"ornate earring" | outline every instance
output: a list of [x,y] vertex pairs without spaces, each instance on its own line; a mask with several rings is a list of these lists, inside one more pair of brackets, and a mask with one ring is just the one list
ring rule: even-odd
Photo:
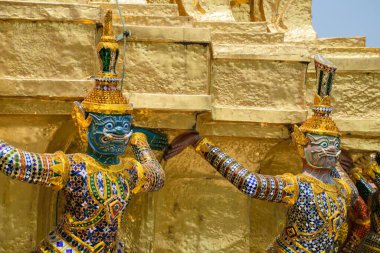
[[89,126],[90,126],[92,119],[90,115],[86,118],[85,112],[80,103],[78,102],[74,102],[73,110],[72,113],[72,117],[78,130],[80,138],[82,142],[85,147],[86,148],[88,144],[88,134],[87,136]]

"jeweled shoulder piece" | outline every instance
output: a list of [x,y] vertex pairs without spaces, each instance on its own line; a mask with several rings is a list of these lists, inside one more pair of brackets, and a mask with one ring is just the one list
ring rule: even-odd
[[107,11],[104,21],[103,33],[97,47],[97,51],[101,68],[95,78],[96,84],[95,88],[91,92],[82,102],[82,106],[86,112],[109,114],[124,114],[129,113],[133,110],[132,106],[122,94],[120,84],[120,80],[117,76],[116,71],[116,65],[119,54],[119,48],[112,30],[112,11]]

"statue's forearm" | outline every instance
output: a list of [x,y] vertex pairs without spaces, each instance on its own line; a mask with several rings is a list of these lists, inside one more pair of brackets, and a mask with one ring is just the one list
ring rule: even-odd
[[12,146],[0,140],[0,171],[6,175],[14,179],[25,182],[44,185],[52,188],[56,190],[60,190],[66,182],[68,175],[68,165],[65,154],[59,152],[52,154],[41,154],[23,151]]
[[367,206],[365,201],[359,196],[357,200],[349,211],[349,215],[350,225],[351,228],[344,243],[339,250],[339,252],[346,253],[352,252],[356,252],[357,248],[361,242],[364,237],[370,232],[370,219],[368,206]]
[[274,176],[268,176],[250,172],[236,161],[223,152],[206,139],[204,139],[197,145],[196,149],[218,172],[242,192],[251,197],[261,199],[277,202],[282,202],[290,204],[294,204],[298,196],[298,185],[296,177],[292,175]]
[[351,203],[355,203],[356,200],[359,195],[358,191],[355,185],[355,184],[344,170],[344,169],[339,166],[336,166],[335,168],[337,173],[338,173],[340,178],[346,182],[349,186],[351,190],[351,194],[350,199],[351,199]]
[[164,184],[165,178],[165,174],[163,170],[161,165],[156,158],[148,143],[145,135],[141,133],[133,133],[131,140],[131,146],[136,158],[141,164],[144,168],[145,184],[140,188],[144,191],[155,191],[160,189]]

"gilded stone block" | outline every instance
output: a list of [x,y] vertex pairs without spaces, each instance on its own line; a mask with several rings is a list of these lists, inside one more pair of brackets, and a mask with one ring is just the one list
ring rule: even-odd
[[[266,155],[267,151],[277,144],[281,140],[275,139],[241,138],[235,137],[207,136],[211,141],[222,150],[238,161],[247,168],[253,172],[258,170],[259,161]],[[180,178],[184,177],[201,178],[209,177],[218,179],[222,178],[215,169],[214,169],[201,157],[195,152],[193,148],[187,148],[184,152],[167,162],[165,166],[168,178]],[[170,139],[174,138],[180,132],[170,132]]]
[[142,93],[130,93],[129,96],[130,102],[133,104],[134,108],[144,109],[167,110],[190,111],[209,111],[211,108],[211,97],[208,95],[186,95],[164,94]]
[[155,206],[155,239],[153,243],[153,252],[249,252],[249,220],[247,211],[248,205],[248,198],[235,189],[231,184],[223,179],[203,179],[183,178],[181,179],[169,180],[163,190],[154,196]]
[[266,32],[267,27],[265,22],[234,22],[222,21],[218,22],[216,21],[212,21],[206,22],[208,21],[199,22],[199,21],[193,23],[194,27],[200,27],[209,28],[214,32],[225,32],[225,33],[229,32],[238,33],[236,32],[247,33],[255,33]]
[[148,93],[200,95],[208,95],[209,65],[210,55],[208,46],[203,44],[159,43],[146,43],[132,42],[128,44],[126,58],[126,68],[127,72],[126,79],[127,88],[129,92]]
[[282,33],[229,33],[221,32],[219,33],[217,32],[212,34],[212,38],[213,42],[217,43],[236,44],[273,44],[280,43],[284,41],[284,34]]
[[299,122],[303,120],[306,115],[304,109],[305,104],[304,95],[304,82],[306,74],[306,64],[299,62],[284,62],[244,60],[223,60],[222,59],[213,62],[213,77],[211,91],[213,98],[213,119],[218,120],[249,121],[256,122],[285,123]]
[[[82,98],[86,94],[93,88],[94,84],[94,80],[77,80],[55,79],[40,79],[6,78],[0,78],[0,84],[1,96],[8,97],[33,97],[35,96],[48,98],[71,98],[69,99]],[[9,89],[10,86],[13,89]]]
[[136,109],[133,114],[134,118],[134,124],[137,126],[151,128],[169,129],[182,130],[188,130],[192,128],[196,122],[196,115],[192,112],[182,112],[180,111],[176,112],[172,111],[170,112],[166,111],[146,110],[142,109],[142,110]]
[[278,124],[257,123],[245,122],[221,121],[213,121],[210,113],[203,113],[205,114],[198,115],[197,119],[196,130],[203,135],[214,136],[248,137],[255,138],[285,139],[289,138],[290,134],[287,126]]
[[50,21],[73,22],[93,24],[100,22],[100,9],[93,6],[86,5],[88,0],[78,0],[80,1],[68,0],[59,1],[51,0],[47,0],[36,3],[34,0],[20,1],[14,1],[0,0],[0,17],[1,19],[39,21],[44,21],[48,20]]
[[[206,28],[195,28],[183,26],[166,27],[160,26],[129,25],[127,23],[126,28],[133,34],[128,39],[128,41],[139,42],[174,43],[179,43],[188,45],[194,43],[200,43],[204,44],[210,42],[210,30]],[[122,33],[122,26],[118,24],[114,26],[115,33],[118,34]]]
[[0,20],[0,47],[4,49],[2,55],[2,59],[7,61],[2,63],[0,70],[0,77],[4,77],[40,79],[86,79],[96,72],[95,63],[95,24],[90,25],[86,24],[76,23],[46,22],[33,22],[17,20],[18,21]]
[[[147,26],[157,26],[178,27],[192,27],[192,17],[184,16],[130,16],[128,15],[124,17],[125,19],[125,23],[130,25]],[[115,16],[115,20],[120,19],[117,15],[117,19]]]
[[305,78],[306,65],[302,63],[297,63],[262,61],[227,61],[219,60],[214,62],[213,69],[214,78],[211,91],[213,96],[215,105],[238,106],[246,106],[260,108],[273,108],[285,110],[288,109],[302,109],[305,104],[303,82]]
[[119,235],[121,239],[125,242],[126,248],[128,253],[147,252],[152,252],[151,250],[154,239],[154,227],[155,223],[154,214],[154,210],[153,193],[147,194],[139,194],[133,197],[130,203],[127,208],[126,212],[123,216]]
[[[333,97],[333,105],[334,109],[333,114],[333,118],[354,118],[358,120],[371,118],[376,120],[380,115],[380,108],[377,104],[378,92],[380,88],[380,73],[374,72],[339,72],[339,69],[335,77],[335,85]],[[312,102],[311,98],[314,94],[315,86],[315,74],[311,73],[308,75],[307,90],[307,101]]]
[[[134,3],[120,4],[121,11],[128,15],[133,15],[156,16],[178,16],[178,8],[176,4],[171,4],[166,2],[166,4],[164,0],[161,1],[147,4],[132,4]],[[117,8],[115,3],[111,3],[107,0],[103,0],[97,1],[90,0],[89,3],[94,5],[99,6],[104,10],[108,9],[113,10],[115,15],[117,12]]]

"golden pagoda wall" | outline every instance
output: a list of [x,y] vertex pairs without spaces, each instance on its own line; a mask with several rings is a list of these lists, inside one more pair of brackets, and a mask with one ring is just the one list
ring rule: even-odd
[[[249,7],[256,6],[257,15],[267,22],[237,24],[225,22],[218,23],[218,28],[199,22],[193,17],[178,17],[177,6],[168,4],[174,1],[152,0],[145,6],[127,6],[122,10],[129,16],[127,28],[133,32],[128,40],[126,64],[126,92],[135,106],[135,125],[164,129],[172,140],[177,134],[194,127],[249,169],[266,174],[298,173],[301,167],[299,159],[291,143],[288,127],[306,118],[314,88],[313,65],[309,63],[313,54],[320,52],[339,65],[334,92],[334,117],[344,133],[343,145],[356,153],[380,148],[379,110],[376,104],[376,93],[379,89],[379,49],[366,49],[364,38],[304,40],[315,35],[311,25],[310,1],[296,0],[284,14],[284,23],[290,28],[275,27],[270,19],[274,1],[266,0],[254,2],[242,1],[224,7],[230,8],[236,21],[248,21],[253,14]],[[94,83],[88,78],[97,72],[96,41],[101,31],[100,25],[102,8],[95,3],[67,1],[57,4],[29,2],[0,1],[0,46],[4,61],[0,67],[0,137],[21,148],[37,152],[53,152],[60,149],[70,153],[80,151],[74,127],[70,119],[72,101],[81,99]],[[263,252],[284,224],[285,207],[247,198],[225,180],[192,150],[188,148],[184,153],[166,163],[167,184],[160,192],[138,195],[130,203],[120,233],[132,252]],[[12,181],[0,174],[0,253],[26,253],[56,224],[56,213],[61,212],[61,204],[56,209],[57,197],[51,190]],[[122,29],[117,20],[114,25],[117,33]],[[293,30],[300,26],[303,32],[297,35]],[[278,8],[283,10],[287,1],[283,0]],[[209,1],[210,5],[219,4],[224,1]]]
[[[100,10],[91,6],[72,6],[64,4],[35,3],[31,1],[22,3],[18,2],[0,1],[0,46],[2,54],[0,72],[0,138],[22,149],[37,152],[54,152],[58,150],[66,150],[72,140],[75,129],[68,113],[71,109],[73,98],[84,92],[93,85],[88,79],[96,70],[96,57],[95,53],[96,25],[100,16]],[[56,222],[56,203],[57,195],[49,189],[14,181],[1,174],[0,179],[0,252],[29,252],[44,237]]]

